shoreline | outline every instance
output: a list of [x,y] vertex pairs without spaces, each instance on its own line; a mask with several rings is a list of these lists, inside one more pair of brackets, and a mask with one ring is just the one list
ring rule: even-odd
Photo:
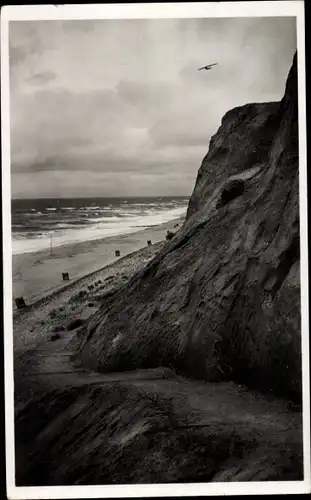
[[[172,223],[176,224],[177,223],[180,227],[185,220],[186,214],[185,215],[176,217],[160,224],[140,226],[135,226],[135,230],[131,232],[119,233],[112,235],[86,239],[82,241],[70,242],[62,243],[57,245],[53,245],[53,254],[57,254],[57,250],[69,249],[73,248],[75,249],[80,247],[82,248],[92,243],[102,243],[109,240],[128,237],[135,236],[140,233],[144,233],[150,230],[150,231],[163,229],[167,229]],[[43,255],[51,253],[50,247],[46,246],[48,247],[38,250],[25,251],[17,253],[12,252],[12,259],[18,258],[23,255],[34,255],[41,254]]]
[[[178,218],[157,226],[134,233],[85,242],[74,245],[68,245],[58,248],[58,251],[51,255],[46,251],[20,254],[19,259],[13,258],[13,327],[14,351],[34,348],[42,342],[49,340],[57,331],[67,329],[70,322],[77,320],[85,321],[99,309],[106,296],[130,280],[134,274],[140,270],[161,251],[166,242],[165,236],[167,229],[177,231],[183,224],[184,218]],[[14,299],[17,295],[15,291],[23,289],[25,293],[21,294],[25,300],[27,308],[17,309]],[[69,281],[63,281],[60,273],[67,262],[73,263]],[[117,244],[120,251],[120,257],[115,257],[114,252]],[[151,245],[146,244],[149,239]],[[32,292],[27,294],[27,289]],[[67,254],[71,253],[72,257]]]
[[[33,303],[45,296],[62,289],[79,279],[96,272],[130,254],[146,247],[150,240],[152,245],[165,240],[167,230],[178,230],[184,222],[184,217],[180,217],[158,225],[149,227],[134,233],[128,233],[75,243],[68,243],[54,248],[51,254],[50,249],[12,255],[13,311],[17,310],[14,298],[23,297],[27,303]],[[69,272],[69,281],[62,281],[62,272]],[[116,258],[115,251],[120,250],[120,256]]]
[[114,262],[94,272],[85,275],[59,289],[55,290],[49,294],[41,294],[40,298],[26,308],[13,311],[13,335],[15,352],[39,347],[41,343],[51,340],[51,336],[58,332],[62,335],[65,330],[71,330],[70,324],[74,321],[85,322],[100,308],[107,295],[121,287],[132,278],[134,274],[140,270],[161,251],[166,242],[162,241],[150,246],[145,247],[120,258]]

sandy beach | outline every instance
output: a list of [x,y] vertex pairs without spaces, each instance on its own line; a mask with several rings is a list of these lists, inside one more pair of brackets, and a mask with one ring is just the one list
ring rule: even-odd
[[98,270],[109,264],[116,262],[119,258],[115,256],[115,250],[120,250],[120,259],[121,258],[146,246],[149,240],[154,244],[164,240],[168,229],[175,230],[174,225],[182,223],[182,219],[178,218],[160,225],[148,228],[134,233],[109,237],[72,244],[63,245],[50,250],[13,255],[13,298],[24,297],[27,303],[32,303],[44,295],[64,286],[69,283],[62,281],[62,272],[68,272],[71,281]]
[[[84,321],[100,307],[102,296],[129,280],[131,276],[155,256],[165,243],[166,230],[176,231],[182,225],[183,219],[179,218],[160,225],[130,234],[112,237],[70,245],[66,245],[55,248],[51,254],[49,250],[32,253],[21,254],[13,256],[13,303],[14,315],[13,322],[14,344],[15,348],[20,349],[31,346],[41,341],[47,340],[48,336],[67,327],[69,323],[75,320]],[[27,308],[18,310],[15,304],[14,297],[24,296]],[[62,272],[69,272],[70,281],[62,281]],[[120,257],[115,257],[115,250],[120,250]],[[149,247],[147,241],[152,243]]]

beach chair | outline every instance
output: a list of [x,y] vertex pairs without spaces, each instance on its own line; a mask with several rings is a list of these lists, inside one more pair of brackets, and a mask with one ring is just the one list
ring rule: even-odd
[[166,240],[168,240],[168,241],[172,239],[175,233],[168,230],[166,236]]
[[19,297],[15,299],[15,301],[17,309],[25,308],[26,306],[26,305],[25,301],[23,297]]

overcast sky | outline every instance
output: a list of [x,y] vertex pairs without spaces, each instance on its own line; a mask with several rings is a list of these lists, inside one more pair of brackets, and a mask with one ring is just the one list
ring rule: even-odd
[[[242,19],[127,20],[10,22],[10,53],[12,194],[13,198],[100,196],[191,195],[199,165],[208,149],[210,137],[217,131],[222,117],[229,109],[250,102],[281,100],[296,46],[295,18],[248,18]],[[219,62],[211,71],[196,71],[199,66]]]

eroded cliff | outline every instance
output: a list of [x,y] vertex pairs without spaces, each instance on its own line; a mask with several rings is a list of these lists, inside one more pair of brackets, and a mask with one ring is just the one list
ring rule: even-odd
[[284,97],[279,103],[249,104],[229,111],[224,117],[218,131],[211,139],[208,153],[202,163],[190,202],[185,224],[154,260],[125,286],[108,299],[82,332],[78,356],[94,370],[103,372],[131,370],[137,368],[167,366],[184,374],[212,381],[232,379],[297,400],[301,392],[299,244],[298,120],[297,115],[297,63],[295,55],[286,85]]

